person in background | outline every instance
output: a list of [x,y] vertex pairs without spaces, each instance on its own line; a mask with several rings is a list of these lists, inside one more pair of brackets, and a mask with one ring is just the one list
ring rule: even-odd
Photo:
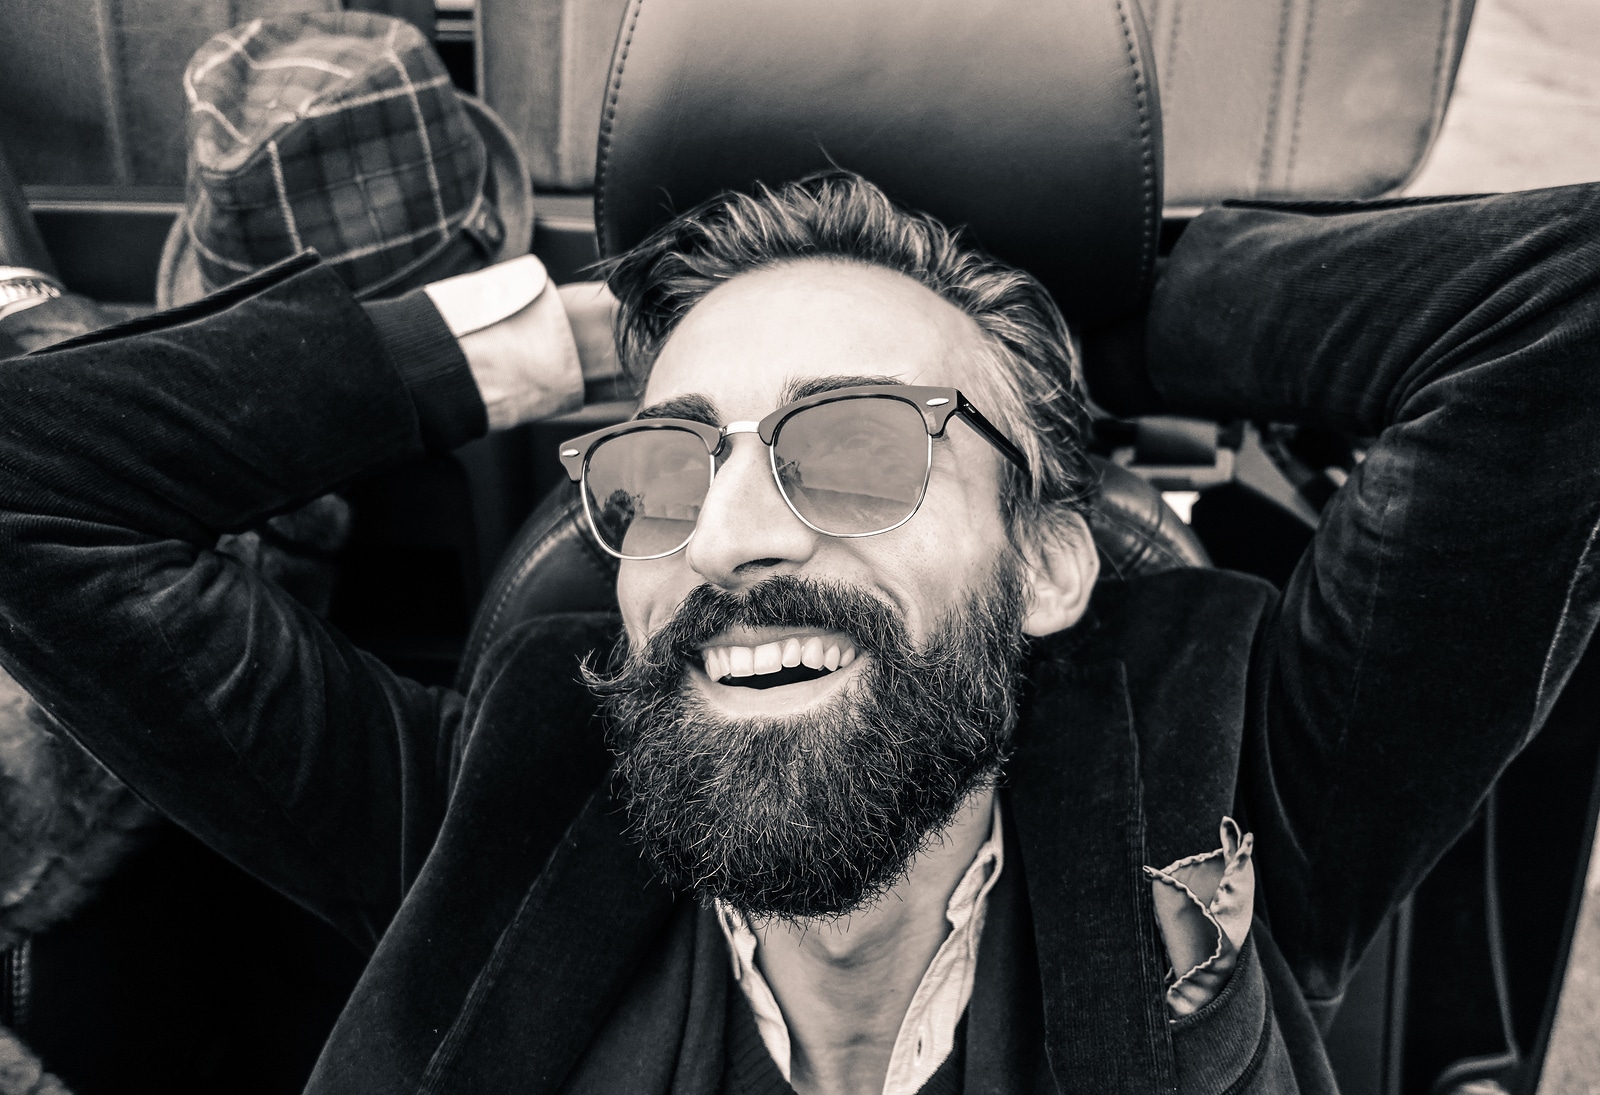
[[[304,249],[316,250],[358,298],[380,298],[502,262],[504,282],[531,301],[533,322],[523,333],[539,350],[555,391],[552,407],[581,399],[582,377],[606,377],[616,371],[610,328],[614,302],[598,283],[550,286],[530,249],[535,206],[528,170],[512,136],[488,106],[453,89],[437,56],[411,24],[374,14],[281,17],[256,38],[255,65],[231,51],[244,26],[219,36],[197,53],[184,77],[190,112],[188,188],[185,207],[170,231],[158,271],[155,302],[160,310],[191,304]],[[159,816],[71,739],[9,674],[0,669],[0,938],[10,973],[7,1018],[27,1020],[29,941],[88,907],[160,829]],[[67,289],[49,268],[19,190],[5,186],[5,222],[16,227],[0,241],[0,358],[34,352],[132,318],[130,309],[101,304]],[[337,493],[328,493],[246,530],[222,534],[215,549],[271,581],[320,618],[328,613],[337,576],[336,555],[350,534],[350,507]],[[53,1095],[68,1089],[13,1031],[0,1024],[0,1095]],[[396,112],[395,89],[409,85],[417,108]],[[96,1054],[80,1042],[78,1058],[55,1065],[67,1073]],[[181,1053],[166,1064],[175,1078],[185,1074]]]

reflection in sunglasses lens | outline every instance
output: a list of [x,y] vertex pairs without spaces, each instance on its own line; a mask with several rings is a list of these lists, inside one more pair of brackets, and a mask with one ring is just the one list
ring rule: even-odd
[[684,429],[640,429],[609,438],[590,452],[584,478],[586,501],[597,533],[609,548],[625,556],[639,558],[666,554],[686,544],[694,529],[711,480],[711,461],[701,437]]
[[887,530],[908,518],[920,502],[928,478],[930,441],[920,410],[903,400],[880,397],[860,397],[827,402],[798,412],[783,422],[774,445],[774,464],[781,487],[797,511],[815,528],[836,535],[866,534]]

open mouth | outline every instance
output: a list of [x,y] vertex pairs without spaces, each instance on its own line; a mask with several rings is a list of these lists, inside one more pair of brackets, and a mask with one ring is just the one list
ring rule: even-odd
[[765,689],[820,679],[852,664],[858,656],[857,647],[849,638],[835,633],[793,633],[770,641],[749,645],[722,642],[704,647],[699,651],[706,675],[711,681],[726,686],[759,689]]

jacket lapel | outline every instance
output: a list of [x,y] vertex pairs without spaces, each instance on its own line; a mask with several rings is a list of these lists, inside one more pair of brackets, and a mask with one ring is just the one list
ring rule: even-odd
[[[453,1026],[430,1062],[420,1090],[426,1092],[520,1091],[530,1095],[555,1093],[642,966],[659,965],[668,984],[679,981],[674,974],[688,956],[677,953],[692,936],[672,929],[673,894],[653,879],[637,847],[623,836],[617,805],[598,791],[588,801],[525,896],[477,978]],[[672,1065],[682,1036],[682,1015],[664,1015],[657,1035]]]
[[1016,755],[1007,769],[1039,959],[1047,1055],[1058,1086],[1063,1092],[1146,1093],[1176,1089],[1171,1043],[1163,999],[1165,965],[1148,884],[1144,877],[1144,819],[1135,739],[1123,665],[1114,659],[1078,665],[1047,641],[1034,667],[1035,690],[1018,727]]

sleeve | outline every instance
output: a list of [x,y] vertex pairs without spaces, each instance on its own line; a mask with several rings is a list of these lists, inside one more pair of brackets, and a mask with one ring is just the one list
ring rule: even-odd
[[1262,913],[1311,998],[1332,998],[1385,915],[1461,833],[1502,768],[1539,729],[1593,632],[1597,614],[1596,536],[1600,510],[1600,186],[1578,186],[1471,199],[1226,209],[1197,218],[1176,247],[1157,293],[1148,330],[1152,380],[1175,408],[1216,416],[1306,422],[1378,438],[1369,455],[1331,503],[1258,646],[1259,719],[1248,730],[1239,792],[1241,819],[1256,832]]
[[379,310],[377,325],[330,272],[303,256],[194,305],[7,363],[0,371],[0,655],[14,675],[87,749],[150,802],[237,862],[368,945],[376,940],[420,865],[442,820],[462,698],[400,678],[332,632],[275,586],[212,548],[221,533],[241,530],[422,450],[427,435],[444,444],[484,422],[481,400],[456,384],[459,407],[438,409],[439,386],[427,380],[452,364],[424,310],[407,328]]

